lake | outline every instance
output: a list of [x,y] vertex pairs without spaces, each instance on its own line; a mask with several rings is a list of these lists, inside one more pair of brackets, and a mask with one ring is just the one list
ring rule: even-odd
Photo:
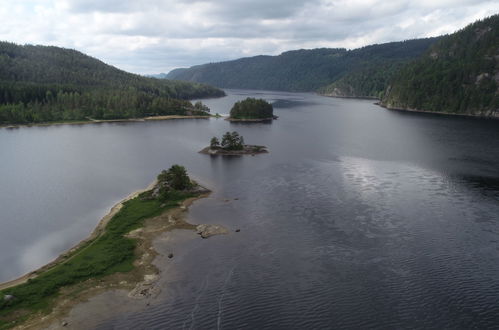
[[[178,120],[0,129],[0,226],[0,282],[12,279],[46,263],[87,236],[110,207],[130,193],[148,185],[160,171],[176,163],[184,165],[194,178],[214,191],[211,197],[197,201],[188,211],[189,222],[223,224],[233,233],[204,240],[192,232],[179,230],[160,236],[155,247],[161,252],[174,251],[175,259],[159,256],[156,262],[162,273],[162,293],[148,306],[134,302],[126,313],[98,314],[88,328],[148,329],[205,328],[246,329],[363,328],[386,329],[415,328],[497,328],[499,292],[499,121],[388,111],[367,100],[333,99],[311,94],[230,90],[225,98],[204,100],[213,113],[227,114],[235,101],[251,96],[271,101],[279,118],[271,123],[231,123],[222,119]],[[237,130],[249,144],[267,145],[271,153],[254,156],[214,158],[196,153],[208,144],[211,137],[229,131]],[[109,292],[88,302],[87,310],[105,301],[109,309],[120,310],[120,299],[111,300]]]

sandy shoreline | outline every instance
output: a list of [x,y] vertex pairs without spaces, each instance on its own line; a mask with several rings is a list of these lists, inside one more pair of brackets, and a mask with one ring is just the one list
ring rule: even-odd
[[[73,307],[100,293],[118,289],[128,290],[130,299],[144,299],[153,296],[157,288],[153,287],[159,278],[159,271],[152,263],[157,254],[153,247],[153,240],[161,233],[175,229],[196,229],[195,225],[187,223],[184,219],[184,215],[190,205],[195,201],[201,198],[206,197],[211,193],[207,192],[198,196],[186,199],[177,207],[167,210],[159,215],[145,220],[144,226],[129,233],[127,237],[139,240],[136,250],[137,259],[134,263],[135,268],[127,273],[117,273],[101,278],[94,278],[62,289],[55,301],[54,308],[51,313],[45,315],[40,313],[35,315],[25,322],[15,327],[14,329],[21,329],[60,328],[62,318],[66,320],[68,314]],[[107,224],[118,212],[126,201],[133,199],[143,192],[153,189],[157,182],[156,180],[144,189],[135,191],[113,206],[108,213],[101,219],[91,235],[69,250],[63,253],[53,261],[46,265],[17,279],[0,284],[0,289],[11,287],[22,283],[70,259],[74,254],[76,250],[89,243],[102,234]]]
[[11,129],[25,127],[49,126],[70,125],[81,125],[92,124],[122,122],[138,122],[160,120],[187,119],[208,119],[212,117],[211,115],[205,116],[199,116],[201,115],[193,116],[169,115],[165,116],[153,116],[141,118],[120,119],[100,120],[77,121],[71,122],[52,122],[27,124],[5,125],[0,125],[0,128],[6,128]]
[[0,291],[26,282],[30,279],[36,278],[40,274],[65,261],[77,250],[97,237],[102,233],[108,223],[112,218],[123,206],[125,202],[134,198],[143,192],[150,190],[156,185],[157,181],[155,180],[145,188],[135,191],[113,206],[110,210],[99,222],[96,227],[89,236],[68,250],[60,254],[57,258],[45,265],[18,278],[6,282],[0,283]]

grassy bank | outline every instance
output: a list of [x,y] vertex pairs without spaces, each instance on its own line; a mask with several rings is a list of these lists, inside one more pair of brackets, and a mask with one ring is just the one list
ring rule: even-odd
[[[81,246],[63,261],[36,277],[23,284],[0,291],[0,329],[7,329],[17,325],[36,313],[47,313],[51,311],[61,288],[80,283],[89,279],[103,277],[114,273],[131,271],[134,267],[133,263],[136,258],[135,251],[137,243],[135,239],[124,237],[127,233],[142,226],[145,219],[154,217],[179,205],[184,200],[195,195],[192,193],[173,191],[158,199],[144,198],[149,196],[152,192],[148,191],[143,193],[137,197],[124,203],[122,208],[109,222],[101,235]],[[15,297],[7,301],[3,298],[7,295]]]

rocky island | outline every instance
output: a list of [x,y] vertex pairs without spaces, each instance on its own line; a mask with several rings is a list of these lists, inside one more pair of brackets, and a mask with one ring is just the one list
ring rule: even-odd
[[233,121],[253,122],[270,121],[279,117],[273,115],[273,105],[262,99],[248,98],[244,99],[246,100],[239,101],[235,103],[230,112],[230,116],[226,120]]
[[199,152],[203,154],[214,155],[243,155],[247,154],[252,155],[264,153],[268,153],[268,149],[264,146],[256,145],[248,145],[244,144],[244,138],[235,131],[231,132],[226,132],[223,136],[221,142],[217,137],[213,137],[210,142],[210,146],[206,147]]

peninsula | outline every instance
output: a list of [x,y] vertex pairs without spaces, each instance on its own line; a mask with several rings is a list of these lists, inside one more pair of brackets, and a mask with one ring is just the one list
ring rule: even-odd
[[210,146],[206,147],[199,152],[203,154],[214,155],[223,155],[234,156],[243,155],[247,154],[252,155],[264,153],[268,153],[267,147],[258,145],[248,145],[244,144],[244,138],[238,132],[235,131],[231,132],[226,132],[223,136],[221,142],[217,137],[213,137],[210,142]]
[[[207,196],[211,192],[190,179],[184,167],[179,165],[174,165],[168,170],[162,171],[157,180],[146,189],[134,193],[112,208],[110,213],[103,218],[90,237],[60,256],[53,262],[15,281],[0,286],[0,330],[23,325],[40,327],[42,322],[49,322],[55,317],[63,315],[74,305],[88,297],[107,289],[119,287],[130,290],[129,297],[140,299],[152,296],[159,289],[155,285],[160,273],[151,262],[157,254],[153,247],[152,241],[159,233],[178,228],[196,230],[196,225],[187,223],[183,218],[183,213],[194,200]],[[227,230],[220,226],[219,231],[210,234],[226,234]]]

